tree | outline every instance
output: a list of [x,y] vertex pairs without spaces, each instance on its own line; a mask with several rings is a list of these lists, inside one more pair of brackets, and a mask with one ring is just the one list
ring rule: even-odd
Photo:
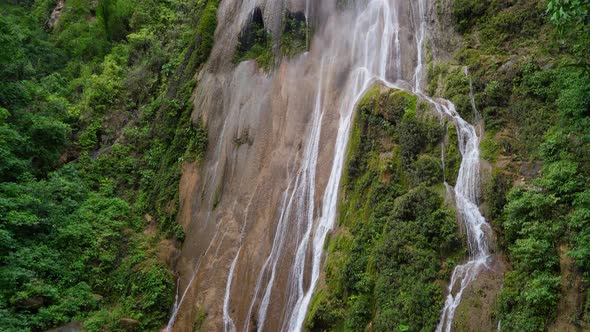
[[556,24],[561,25],[573,22],[577,24],[586,25],[590,22],[590,0],[549,0],[547,7],[547,11],[551,16],[551,21]]
[[590,53],[590,0],[550,0],[547,6],[547,11],[553,24],[557,27],[559,33],[564,40],[562,41],[564,45],[571,49],[571,52],[575,59],[575,65],[581,67],[586,71],[590,71],[590,60],[587,58]]

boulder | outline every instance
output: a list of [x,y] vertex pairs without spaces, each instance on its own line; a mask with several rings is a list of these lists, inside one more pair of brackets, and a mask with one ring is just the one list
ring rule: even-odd
[[120,327],[124,329],[126,331],[135,331],[139,330],[140,326],[141,323],[137,320],[130,318],[120,318],[119,323]]
[[68,324],[60,327],[59,327],[46,331],[47,332],[85,332],[82,322],[72,322]]

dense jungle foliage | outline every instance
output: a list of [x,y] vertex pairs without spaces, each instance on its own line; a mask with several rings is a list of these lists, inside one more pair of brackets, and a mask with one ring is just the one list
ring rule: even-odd
[[189,98],[194,86],[192,77],[207,58],[212,47],[218,0],[134,0],[66,1],[58,21],[50,21],[49,17],[57,2],[52,0],[7,0],[0,5],[0,331],[41,331],[76,320],[82,321],[89,331],[122,331],[122,321],[142,330],[155,330],[164,323],[171,307],[175,290],[173,277],[157,253],[160,242],[182,240],[182,230],[175,222],[181,162],[200,160],[207,143],[206,130],[200,125],[191,125],[190,115],[192,108]]

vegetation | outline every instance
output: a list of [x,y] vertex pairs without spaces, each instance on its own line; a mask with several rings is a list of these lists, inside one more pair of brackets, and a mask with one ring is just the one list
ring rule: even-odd
[[[590,79],[578,69],[560,68],[550,72],[557,79],[548,87],[557,93],[553,96],[546,96],[558,115],[555,125],[547,131],[544,141],[538,150],[539,158],[543,163],[542,173],[523,186],[517,186],[509,192],[503,212],[500,218],[500,226],[514,270],[506,275],[505,287],[500,302],[500,315],[509,329],[542,330],[556,317],[556,309],[560,294],[560,273],[559,266],[560,258],[557,249],[560,245],[567,245],[581,274],[589,278],[588,251],[588,220],[586,213],[589,206],[587,200],[590,175],[586,160],[589,145],[587,112],[590,108],[588,96],[590,89]],[[572,318],[576,326],[588,324],[590,312],[579,307]]]
[[457,258],[462,255],[454,211],[445,204],[440,145],[445,134],[437,116],[433,118],[428,107],[418,101],[416,97],[401,91],[382,91],[375,86],[360,103],[353,130],[344,181],[338,231],[329,241],[325,285],[316,293],[306,325],[307,330],[322,331],[333,330],[364,331],[370,326],[374,331],[426,331],[435,329],[444,295],[441,285],[449,278]]
[[283,19],[283,30],[280,34],[280,40],[275,41],[270,31],[266,29],[261,9],[257,7],[252,14],[250,20],[241,32],[238,39],[238,44],[233,59],[234,65],[246,60],[255,60],[259,66],[268,72],[274,64],[276,55],[291,58],[307,50],[308,48],[309,31],[305,16],[302,12],[297,12],[293,13],[287,11]]
[[560,40],[561,46],[567,49],[573,58],[572,62],[588,71],[590,67],[590,62],[587,57],[590,52],[590,40],[588,37],[590,30],[590,2],[587,0],[576,0],[572,1],[562,0],[549,0],[547,7],[547,12],[550,16],[550,19],[557,28],[561,36]]
[[[481,144],[482,156],[492,163],[492,173],[484,189],[485,211],[498,236],[500,245],[510,264],[495,310],[496,319],[502,319],[502,331],[545,331],[554,323],[558,315],[558,304],[566,292],[586,294],[575,309],[560,313],[572,326],[587,327],[590,320],[587,301],[590,295],[586,286],[571,284],[562,279],[568,271],[560,270],[566,254],[574,259],[576,271],[589,283],[587,215],[588,203],[586,199],[590,175],[588,167],[588,121],[590,80],[588,74],[588,1],[555,1],[547,3],[532,0],[513,2],[458,0],[453,2],[453,14],[458,29],[465,37],[465,45],[457,54],[457,65],[468,65],[474,88],[476,103],[481,111],[486,132]],[[436,64],[430,68],[431,93],[438,92],[456,102],[458,110],[467,118],[470,107],[464,97],[469,83],[460,66]],[[442,76],[442,88],[433,81]]]
[[268,71],[272,65],[274,60],[273,45],[273,40],[270,32],[265,27],[261,10],[260,8],[256,8],[249,23],[240,34],[237,48],[234,57],[234,63],[238,63],[250,59],[254,59],[260,67]]
[[308,49],[308,41],[309,33],[305,16],[302,12],[292,13],[287,11],[284,21],[284,28],[281,37],[281,53],[288,57],[292,57],[301,53]]
[[0,7],[0,162],[0,329],[4,331],[41,331],[75,320],[81,320],[89,331],[121,331],[120,318],[137,319],[140,330],[155,330],[165,321],[173,299],[175,281],[156,250],[163,239],[183,240],[182,229],[174,222],[177,204],[177,186],[182,161],[199,161],[207,144],[207,132],[200,122],[192,123],[190,119],[191,105],[189,98],[194,85],[191,77],[206,60],[212,46],[218,0],[130,1],[117,0],[67,1],[59,21],[51,30],[45,24],[55,2],[46,0],[5,2]]

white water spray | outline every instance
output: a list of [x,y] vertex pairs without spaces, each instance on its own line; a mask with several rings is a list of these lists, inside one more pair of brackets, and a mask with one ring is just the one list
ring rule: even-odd
[[[353,33],[352,62],[354,66],[351,76],[344,90],[342,103],[340,107],[340,116],[338,130],[334,150],[334,157],[329,179],[322,199],[322,208],[313,232],[312,228],[311,219],[306,232],[298,246],[296,258],[290,276],[291,280],[297,280],[297,286],[294,292],[290,292],[290,301],[295,303],[290,315],[289,324],[283,324],[283,331],[301,331],[312,296],[319,278],[324,244],[328,233],[334,227],[337,211],[337,200],[341,176],[343,170],[354,110],[358,101],[375,80],[385,80],[390,52],[389,44],[393,36],[399,33],[391,14],[391,8],[388,1],[371,1],[363,12],[359,14]],[[310,243],[311,241],[311,274],[310,283],[305,291],[303,283]],[[327,55],[333,58],[339,57],[337,53]],[[321,96],[322,83],[317,94]],[[313,217],[313,211],[308,215]]]
[[[416,33],[415,37],[417,45],[417,64],[414,73],[415,82],[414,83],[414,89],[416,93],[421,93],[421,82],[423,78],[423,54],[424,42],[426,34],[426,26],[425,7],[424,0],[417,0],[418,8],[418,17],[419,23],[417,24]],[[412,5],[416,2],[412,1]]]
[[[284,224],[291,214],[296,214],[297,219],[305,223],[306,232],[303,238],[304,243],[309,239],[314,219],[314,202],[317,162],[321,132],[321,126],[323,115],[321,107],[322,100],[323,74],[323,61],[320,67],[319,92],[316,96],[310,138],[304,152],[302,168],[300,170],[289,203],[281,213],[282,220],[278,224]],[[269,258],[273,257],[273,262],[270,279],[265,289],[264,295],[259,309],[258,320],[258,331],[263,331],[272,290],[274,285],[276,273],[276,268],[280,255],[282,245],[277,247],[277,251],[271,251]],[[305,253],[298,249],[296,254],[295,263],[293,269],[302,269],[301,275],[303,275],[305,257]],[[275,237],[280,237],[284,241],[287,229],[286,226],[278,229]],[[303,287],[301,279],[297,286]],[[294,206],[295,210],[291,210]]]

